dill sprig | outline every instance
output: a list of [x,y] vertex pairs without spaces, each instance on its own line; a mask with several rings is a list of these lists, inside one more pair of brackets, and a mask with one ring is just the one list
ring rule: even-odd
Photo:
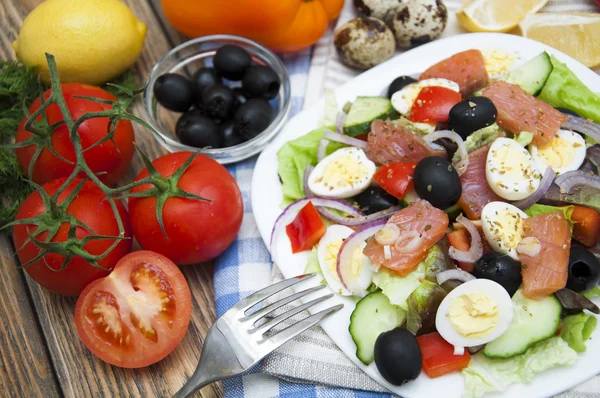
[[4,61],[0,60],[0,139],[6,144],[6,139],[15,135],[19,124],[23,118],[23,106],[28,107],[38,94],[38,83],[33,68],[28,68],[24,66],[16,61]]

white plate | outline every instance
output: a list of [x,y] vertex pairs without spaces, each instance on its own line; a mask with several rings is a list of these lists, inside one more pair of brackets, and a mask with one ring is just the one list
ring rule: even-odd
[[[433,64],[458,52],[470,49],[500,49],[519,54],[526,60],[544,51],[554,54],[563,62],[593,91],[600,92],[600,77],[588,68],[566,55],[540,43],[517,36],[505,34],[475,33],[450,37],[432,42],[402,54],[362,74],[334,91],[339,105],[353,100],[359,95],[380,95],[394,78],[401,75],[418,74]],[[278,177],[276,152],[286,142],[306,134],[317,126],[324,115],[324,98],[314,105],[296,115],[272,143],[261,154],[254,170],[251,195],[253,211],[262,237],[268,247],[274,222],[281,212],[280,203],[282,199],[281,184]],[[457,373],[431,380],[423,374],[415,381],[400,387],[394,387],[382,379],[374,364],[365,367],[355,356],[356,348],[348,332],[349,318],[355,305],[351,299],[337,296],[327,301],[327,305],[345,303],[343,309],[323,322],[321,326],[346,355],[371,377],[394,392],[406,398],[419,397],[461,397],[464,390],[463,378]],[[553,369],[537,376],[530,385],[512,385],[502,396],[518,397],[547,397],[564,391],[600,373],[600,361],[596,358],[600,351],[600,327],[587,343],[587,352],[579,356],[578,361],[570,367]],[[303,273],[307,257],[306,253],[292,254],[288,239],[283,239],[275,245],[282,263],[278,265],[286,279]],[[485,397],[501,396],[500,394],[489,394]]]

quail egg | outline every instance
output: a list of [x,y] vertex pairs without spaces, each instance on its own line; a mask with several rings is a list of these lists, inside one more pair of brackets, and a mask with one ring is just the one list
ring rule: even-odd
[[395,51],[395,42],[393,33],[383,21],[375,18],[361,16],[351,20],[339,27],[335,33],[334,40],[335,47],[343,63],[348,66],[363,69],[367,69],[376,65],[392,57]]
[[405,7],[402,0],[354,0],[354,5],[359,12],[367,16],[379,19],[383,21],[390,26],[392,25],[392,21],[396,14]]
[[448,19],[448,13],[446,8],[441,0],[407,0],[403,2],[404,6],[394,17],[392,23],[392,29],[396,39],[396,43],[399,48],[408,48],[429,42],[439,37],[443,32],[446,26]]

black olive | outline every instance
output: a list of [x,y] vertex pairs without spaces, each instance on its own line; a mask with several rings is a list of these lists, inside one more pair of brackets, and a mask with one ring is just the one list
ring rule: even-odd
[[554,108],[563,113],[569,114],[568,115],[580,117],[580,116],[577,112],[567,108],[561,107]]
[[238,46],[228,44],[218,49],[213,58],[213,63],[219,74],[227,79],[237,81],[241,80],[246,70],[250,65],[252,60],[250,54],[244,49]]
[[229,147],[237,145],[245,141],[244,139],[237,134],[234,129],[234,124],[231,120],[225,122],[219,126],[221,131],[222,139],[222,147]]
[[374,351],[374,357],[377,368],[384,379],[393,385],[399,386],[409,381],[415,380],[421,372],[422,366],[422,356],[420,348],[416,338],[411,332],[404,328],[398,327],[389,331],[380,334],[376,341]]
[[433,156],[422,159],[415,168],[414,175],[414,183],[415,189],[420,198],[424,199],[430,202],[433,206],[443,210],[455,205],[460,198],[462,191],[462,187],[460,179],[455,169],[449,161],[441,157],[436,156]]
[[511,297],[518,289],[522,282],[521,263],[515,260],[506,254],[495,252],[491,252],[483,255],[480,259],[475,262],[474,268],[472,274],[477,278],[488,279],[496,282],[506,289]]
[[398,200],[392,195],[387,192],[382,188],[378,186],[371,186],[358,195],[354,197],[354,201],[359,205],[360,210],[367,214],[372,214],[398,205]]
[[448,127],[458,133],[464,139],[474,132],[495,123],[497,116],[497,110],[491,99],[484,97],[471,97],[461,101],[452,107],[449,113]]
[[236,103],[235,95],[232,89],[220,84],[216,84],[205,89],[202,95],[202,106],[209,115],[219,119],[229,119],[232,115],[235,109]]
[[572,246],[570,250],[567,284],[566,287],[576,292],[580,292],[589,290],[596,286],[600,280],[600,264],[597,258],[588,250],[579,246]]
[[153,88],[154,95],[159,104],[172,111],[179,112],[185,112],[191,107],[194,101],[194,93],[192,84],[189,79],[181,75],[170,73],[159,76],[155,82]]
[[202,115],[197,111],[196,110],[183,114],[178,120],[176,124],[176,135],[182,144],[199,148],[208,147],[216,148],[221,147],[221,134],[218,125],[208,117]]
[[196,102],[201,102],[202,98],[202,94],[206,88],[213,85],[222,83],[221,77],[219,76],[214,68],[205,67],[198,70],[193,75],[191,80],[196,98]]
[[400,76],[392,81],[388,88],[387,95],[388,98],[391,98],[394,93],[401,90],[403,88],[412,83],[416,82],[417,81],[413,78],[409,76]]
[[275,98],[279,92],[280,82],[276,73],[270,67],[255,65],[257,66],[250,66],[246,71],[243,78],[242,83],[243,90],[247,97],[261,97],[269,99]]
[[246,101],[244,104],[240,105],[234,116],[234,129],[237,134],[248,140],[252,139],[266,129],[274,119],[275,115],[275,111],[271,105],[266,99],[258,98],[253,98]]

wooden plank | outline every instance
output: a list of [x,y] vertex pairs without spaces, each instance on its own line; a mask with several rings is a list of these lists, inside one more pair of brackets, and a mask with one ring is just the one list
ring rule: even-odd
[[[66,397],[97,396],[125,396],[138,397],[169,396],[179,389],[196,368],[204,337],[215,318],[212,281],[213,267],[209,265],[183,268],[183,271],[189,283],[194,300],[193,316],[188,332],[182,343],[172,354],[157,364],[144,369],[131,370],[118,368],[107,364],[92,355],[81,342],[76,332],[73,321],[75,299],[56,296],[41,288],[30,278],[26,277],[33,301],[48,344],[49,350],[62,391]],[[142,54],[135,66],[140,81],[144,81],[157,60],[172,47],[149,3],[132,0],[125,0],[139,19],[149,26]],[[15,57],[9,43],[16,37],[23,18],[42,0],[11,0],[2,2],[0,10],[3,17],[0,38],[0,53],[4,59]],[[165,152],[148,131],[136,127],[136,143],[153,159]],[[221,387],[217,384],[205,388],[199,395],[203,397],[223,397]],[[140,160],[136,157],[125,180],[131,181],[142,168]],[[141,103],[137,102],[133,111],[139,116],[146,117]],[[9,358],[15,359],[27,353],[20,349]],[[53,396],[50,394],[31,394],[31,396]]]
[[9,239],[3,233],[0,237],[0,300],[0,364],[0,391],[7,393],[3,396],[22,397],[59,397],[60,390],[52,366],[41,330],[36,318],[22,272],[17,265]]

